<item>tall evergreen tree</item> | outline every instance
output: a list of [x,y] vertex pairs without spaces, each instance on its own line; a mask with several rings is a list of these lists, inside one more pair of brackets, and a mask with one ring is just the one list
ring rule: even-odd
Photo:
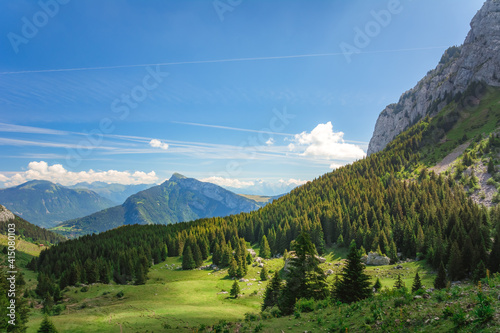
[[376,292],[380,291],[381,287],[382,289],[382,285],[380,280],[377,276],[377,279],[374,285],[373,284],[373,288]]
[[337,287],[334,293],[339,300],[345,303],[351,303],[369,297],[372,291],[371,288],[370,277],[364,273],[365,266],[361,261],[361,252],[356,248],[356,244],[353,240],[350,245],[349,252],[347,259],[347,263],[344,267],[341,273],[341,278]]
[[273,276],[273,277],[267,286],[264,295],[264,300],[262,306],[262,311],[269,307],[269,308],[274,306],[278,304],[279,295],[280,295],[282,288],[282,280],[280,276],[278,271],[276,271]]
[[236,261],[234,257],[232,257],[229,265],[228,274],[231,277],[237,277],[238,275],[238,266]]
[[449,260],[447,266],[449,278],[452,280],[459,280],[463,277],[462,256],[462,255],[457,242],[455,241],[452,245],[450,252]]
[[189,246],[185,246],[183,250],[182,267],[183,270],[190,270],[196,268],[196,264],[194,260],[193,255]]
[[499,272],[500,272],[500,225],[497,229],[493,244],[493,246],[491,252],[489,256],[489,268],[492,273]]
[[37,333],[58,333],[57,329],[56,328],[52,322],[48,317],[49,316],[45,316],[38,330],[37,329]]
[[398,274],[398,275],[395,282],[394,287],[394,289],[403,289],[405,286],[404,282],[402,281],[401,274]]
[[448,281],[446,275],[446,273],[443,262],[441,261],[440,267],[439,267],[437,276],[436,277],[434,283],[434,287],[437,289],[443,289],[447,287],[447,283]]
[[267,276],[268,272],[267,274],[267,269],[264,267],[263,267],[260,273],[260,277],[261,281],[267,281],[268,277]]
[[326,277],[323,271],[319,266],[319,261],[316,256],[316,252],[315,247],[311,240],[309,233],[302,231],[294,242],[293,248],[296,256],[289,260],[289,273],[286,278],[286,284],[282,292],[279,303],[279,307],[282,313],[286,315],[292,313],[297,299],[304,298],[308,298],[323,299],[327,297],[328,289],[326,281]]
[[412,292],[415,292],[421,289],[422,289],[422,283],[419,275],[418,272],[417,272],[414,278],[412,288]]
[[240,293],[240,288],[238,282],[235,280],[233,283],[230,293],[230,297],[231,296],[235,298],[238,298]]
[[265,235],[262,238],[260,245],[260,247],[259,256],[265,259],[269,259],[271,256],[271,252],[269,244],[267,239]]

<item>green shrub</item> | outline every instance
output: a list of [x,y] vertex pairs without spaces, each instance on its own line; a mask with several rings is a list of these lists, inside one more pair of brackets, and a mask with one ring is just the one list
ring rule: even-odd
[[122,298],[124,296],[124,292],[123,291],[119,291],[116,295],[118,298]]
[[245,313],[245,321],[250,322],[257,321],[261,319],[260,315],[255,313]]
[[314,311],[315,309],[315,300],[313,299],[299,299],[296,304],[295,306],[295,310],[301,313],[305,313]]
[[82,292],[88,292],[89,288],[86,286],[83,287],[79,290]]

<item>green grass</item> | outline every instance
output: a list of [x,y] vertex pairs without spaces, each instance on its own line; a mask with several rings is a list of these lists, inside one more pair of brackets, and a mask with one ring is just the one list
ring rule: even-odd
[[[97,284],[89,287],[89,292],[82,292],[80,287],[72,287],[64,292],[64,304],[66,308],[61,315],[50,317],[60,332],[120,332],[120,323],[124,332],[162,332],[171,330],[163,327],[170,327],[172,331],[191,332],[194,327],[198,327],[202,324],[211,325],[222,320],[233,322],[243,321],[246,313],[259,313],[266,282],[258,284],[260,268],[250,266],[248,275],[244,278],[249,282],[240,282],[242,297],[236,299],[230,298],[228,294],[218,294],[224,291],[229,292],[233,281],[227,277],[227,270],[217,271],[197,270],[187,271],[167,269],[166,266],[181,267],[181,259],[177,256],[152,267],[148,275],[147,284],[142,286],[112,284],[108,285]],[[431,286],[433,278],[424,262],[403,263],[403,270],[397,270],[390,266],[368,267],[366,272],[372,277],[373,283],[378,275],[384,286],[392,287],[394,280],[398,273],[402,273],[406,286],[411,286],[414,274],[418,270],[425,285]],[[327,262],[321,265],[323,269],[340,270],[334,264],[345,258],[347,253],[345,249],[332,248],[325,256]],[[40,309],[34,309],[30,318],[28,332],[36,332],[43,318]],[[277,270],[281,270],[284,264],[283,259],[267,260],[266,266],[270,275]],[[123,299],[115,296],[121,290],[124,294]],[[332,282],[334,274],[327,281]]]
[[440,116],[445,116],[455,111],[459,111],[460,117],[456,124],[446,133],[444,142],[430,142],[422,150],[423,161],[428,166],[432,166],[439,162],[461,144],[464,134],[467,134],[468,139],[472,139],[478,135],[487,135],[494,131],[500,124],[500,90],[497,88],[490,88],[486,94],[481,99],[479,105],[469,108],[458,106],[454,101],[441,110],[431,121],[430,126],[437,126]]

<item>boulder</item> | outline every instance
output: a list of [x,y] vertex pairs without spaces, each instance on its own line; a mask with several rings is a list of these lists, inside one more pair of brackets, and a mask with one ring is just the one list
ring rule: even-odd
[[375,252],[371,252],[366,256],[361,257],[361,261],[367,265],[374,266],[379,266],[388,265],[390,264],[390,260],[387,256],[381,255]]
[[326,275],[331,275],[335,272],[333,270],[329,269],[326,271]]
[[256,257],[256,252],[252,249],[247,249],[247,250],[251,255],[252,257]]

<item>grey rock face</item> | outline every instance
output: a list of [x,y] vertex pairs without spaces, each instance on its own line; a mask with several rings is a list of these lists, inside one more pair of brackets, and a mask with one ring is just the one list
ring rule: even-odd
[[462,46],[450,48],[446,51],[437,67],[431,71],[412,89],[404,93],[397,104],[392,104],[386,107],[382,112],[377,120],[374,132],[368,148],[368,155],[383,150],[387,144],[399,134],[428,114],[432,116],[441,110],[446,104],[446,98],[464,92],[472,82],[483,82],[488,86],[500,87],[500,0],[487,0],[483,6],[474,17],[471,23],[471,29]]
[[4,223],[12,220],[15,219],[15,215],[4,207],[5,206],[0,205],[0,223]]

